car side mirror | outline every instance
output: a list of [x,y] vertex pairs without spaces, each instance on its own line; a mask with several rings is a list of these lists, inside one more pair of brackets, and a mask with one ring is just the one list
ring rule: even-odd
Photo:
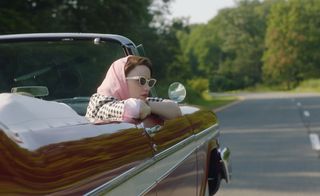
[[171,100],[178,102],[178,103],[183,101],[185,99],[186,95],[186,89],[183,84],[182,84],[178,82],[175,82],[171,84],[168,89],[168,95]]

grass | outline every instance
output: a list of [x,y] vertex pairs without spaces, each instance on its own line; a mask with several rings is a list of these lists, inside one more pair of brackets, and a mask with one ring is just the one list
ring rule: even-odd
[[238,100],[238,97],[234,96],[213,96],[211,95],[207,92],[203,92],[201,95],[201,97],[197,92],[197,95],[191,95],[190,94],[191,98],[188,98],[188,103],[197,105],[212,109],[216,109],[220,107],[224,106]]
[[299,86],[292,90],[294,92],[320,92],[320,79],[308,79],[310,80],[306,80],[302,82],[301,82]]
[[[192,89],[187,87],[187,95],[184,101],[182,102],[184,103],[201,106],[210,109],[216,109],[223,106],[238,100],[239,99],[235,96],[211,96],[207,91],[200,94],[196,91]],[[167,88],[163,88],[159,87],[157,89],[157,96],[167,98]]]
[[308,80],[302,81],[298,86],[290,90],[286,90],[286,88],[285,87],[280,85],[278,86],[269,86],[261,84],[259,84],[253,87],[249,87],[243,90],[237,91],[235,92],[244,92],[242,91],[251,92],[272,92],[283,91],[291,93],[306,92],[316,92],[320,93],[320,79],[310,79]]
[[281,86],[269,86],[262,84],[258,84],[252,87],[245,88],[244,90],[240,90],[239,92],[244,92],[242,91],[251,92],[271,92],[280,91],[284,91],[284,88]]
[[[307,92],[320,93],[320,79],[310,79],[302,82],[295,88],[291,90],[284,90],[283,86],[276,86],[256,85],[255,87],[251,87],[243,90],[238,90],[230,92],[229,93],[253,92],[251,93],[259,92],[268,92],[285,91],[289,93],[300,93]],[[188,89],[189,94],[188,103],[198,105],[209,108],[215,109],[231,103],[240,99],[236,96],[213,96],[208,93],[209,92],[203,92],[200,96],[199,93],[193,92],[192,90]]]

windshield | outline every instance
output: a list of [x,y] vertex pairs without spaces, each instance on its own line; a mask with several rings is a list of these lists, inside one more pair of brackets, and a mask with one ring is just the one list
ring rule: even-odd
[[7,92],[11,92],[12,87],[31,86],[44,86],[48,88],[49,94],[41,98],[49,100],[79,97],[89,97],[95,92],[97,87],[102,81],[110,64],[115,60],[121,57],[125,56],[124,50],[120,44],[115,42],[101,42],[97,43],[91,40],[64,40],[60,41],[43,41],[21,42],[0,43],[0,93]]
[[53,100],[67,104],[76,111],[79,115],[85,115],[90,96],[94,93],[103,80],[108,69],[112,62],[119,58],[126,56],[125,51],[120,43],[111,41],[95,41],[92,39],[81,40],[65,39],[57,41],[23,41],[16,42],[0,43],[0,93],[9,92],[18,92],[23,95],[32,92],[31,95],[46,100]]

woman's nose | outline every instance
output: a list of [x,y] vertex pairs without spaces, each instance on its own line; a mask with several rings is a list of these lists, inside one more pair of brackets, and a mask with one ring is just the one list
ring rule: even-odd
[[150,91],[150,87],[149,86],[145,84],[143,87],[144,90],[149,91]]

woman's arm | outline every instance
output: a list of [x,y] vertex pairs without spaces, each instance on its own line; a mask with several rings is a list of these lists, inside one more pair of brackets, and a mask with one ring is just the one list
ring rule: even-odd
[[164,119],[172,119],[182,115],[178,104],[170,100],[164,100],[161,98],[149,98],[147,104],[145,101],[138,99],[130,98],[126,100],[118,100],[112,97],[108,97],[103,95],[98,94],[94,94],[91,98],[88,106],[86,116],[90,121],[94,122],[98,120],[118,121],[135,122],[140,119],[144,119],[152,113]]
[[178,104],[170,100],[164,100],[160,102],[149,101],[148,103],[151,108],[151,113],[158,115],[163,118],[166,119],[170,119],[178,117],[182,115],[181,112],[180,108]]
[[[86,117],[92,122],[105,122],[120,121],[131,122],[135,123],[138,120],[143,118],[140,117],[145,117],[151,113],[149,105],[146,109],[141,107],[141,100],[130,98],[126,100],[117,100],[116,98],[109,96],[105,96],[97,93],[91,96],[90,101],[87,108]],[[141,114],[141,109],[143,111]]]

